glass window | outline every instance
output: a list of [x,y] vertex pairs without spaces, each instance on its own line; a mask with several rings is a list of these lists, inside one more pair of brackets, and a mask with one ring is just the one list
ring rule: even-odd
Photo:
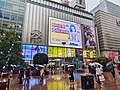
[[10,13],[6,12],[4,12],[4,18],[6,19],[10,19]]
[[17,14],[13,13],[11,15],[11,20],[17,20]]
[[3,23],[3,27],[8,28],[9,28],[10,24],[9,25],[9,21],[4,20]]
[[24,11],[24,7],[19,7],[19,11],[20,10]]
[[20,0],[21,2],[25,2],[25,0]]
[[4,11],[0,10],[0,18],[4,17],[3,16],[3,12]]
[[0,9],[4,8],[5,6],[5,2],[4,1],[0,1]]
[[23,22],[24,16],[23,15],[19,15],[18,17],[18,21],[19,21]]
[[22,25],[21,24],[17,24],[17,29],[22,29]]
[[24,13],[24,7],[19,7],[19,12]]
[[16,29],[16,23],[12,22],[9,24],[11,24],[11,28]]
[[14,1],[12,0],[6,0],[9,1]]
[[15,5],[13,5],[13,10],[15,11],[19,11],[19,6]]
[[6,2],[6,9],[12,9],[12,3],[10,3]]

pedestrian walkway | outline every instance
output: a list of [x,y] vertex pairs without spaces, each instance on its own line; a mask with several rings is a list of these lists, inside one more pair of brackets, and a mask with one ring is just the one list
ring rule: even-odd
[[[45,77],[43,81],[42,82],[39,76],[37,77],[31,77],[30,81],[29,79],[29,84],[24,84],[24,81],[22,85],[20,84],[18,84],[18,82],[17,77],[14,81],[10,86],[10,90],[82,90],[81,86],[81,82],[80,75],[82,74],[76,73],[75,75],[75,79],[74,86],[72,83],[72,86],[69,82],[68,76],[67,74],[65,75],[50,75]],[[104,72],[105,80],[106,78],[105,82],[104,82],[100,85],[95,82],[94,83],[95,88],[90,90],[120,90],[120,81],[117,77],[114,81],[112,78],[111,73],[107,72]]]

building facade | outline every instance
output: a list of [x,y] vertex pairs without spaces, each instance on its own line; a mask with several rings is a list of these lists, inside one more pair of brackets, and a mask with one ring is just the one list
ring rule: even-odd
[[24,14],[25,4],[25,0],[0,0],[0,28],[5,29],[10,29],[11,28],[16,30],[16,32],[21,33],[22,33],[23,26]]
[[80,9],[85,9],[86,8],[85,4],[85,0],[71,0],[70,4],[68,4],[72,7]]
[[98,34],[99,43],[100,51],[101,56],[105,56],[112,59],[116,59],[117,61],[118,57],[118,50],[120,50],[120,36],[119,38],[120,30],[120,6],[114,4],[106,0],[103,1],[103,2],[94,9],[92,11],[95,16],[95,24]]
[[95,15],[95,11],[96,12],[99,10],[109,13],[117,17],[120,17],[120,6],[113,3],[109,1],[105,0],[103,0],[99,5],[94,8],[91,12],[92,13]]
[[[95,40],[94,41],[91,46],[92,50],[96,50],[96,46],[97,41],[95,33],[94,26],[93,15],[90,13],[86,11],[73,8],[53,1],[47,0],[27,0],[25,13],[24,26],[22,36],[23,34],[22,40],[23,38],[23,43],[28,44],[33,44],[47,46],[48,50],[47,52],[49,57],[57,57],[61,58],[62,57],[67,57],[71,56],[71,55],[75,57],[74,52],[75,54],[75,49],[80,49],[85,50],[88,44],[89,47],[90,45],[88,41],[87,42],[87,38],[88,37],[84,38],[87,34]],[[71,36],[70,35],[71,32],[69,31],[70,29],[70,25],[71,27],[73,26],[77,34],[76,35],[72,33]],[[74,40],[76,40],[76,43],[72,44],[74,43],[69,39],[72,37],[73,37],[75,36]],[[67,55],[66,55],[65,51],[67,50],[71,52],[71,54]],[[53,47],[63,47],[58,49],[52,48]],[[69,47],[73,51],[68,50]],[[49,52],[53,51],[53,53],[52,54]],[[64,54],[61,54],[61,52],[64,52]],[[78,36],[80,38],[75,38]],[[67,48],[67,49],[61,49],[63,48]],[[86,52],[85,55],[87,55]],[[58,54],[60,55],[57,55]]]

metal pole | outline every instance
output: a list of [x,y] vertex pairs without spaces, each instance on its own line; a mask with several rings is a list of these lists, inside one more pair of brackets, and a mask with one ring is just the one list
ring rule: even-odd
[[[64,55],[64,74],[65,72],[65,53]],[[63,46],[64,50],[65,48],[65,46],[66,42],[62,42]]]

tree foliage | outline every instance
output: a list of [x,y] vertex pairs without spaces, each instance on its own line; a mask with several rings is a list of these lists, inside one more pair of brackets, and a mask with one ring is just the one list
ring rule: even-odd
[[6,63],[10,65],[11,64],[22,64],[23,62],[21,52],[21,42],[20,35],[13,30],[5,31],[7,30],[1,30],[0,28],[0,66],[2,66],[6,64]]
[[108,62],[111,61],[109,58],[105,57],[99,57],[94,61],[100,63],[101,64],[105,67]]

